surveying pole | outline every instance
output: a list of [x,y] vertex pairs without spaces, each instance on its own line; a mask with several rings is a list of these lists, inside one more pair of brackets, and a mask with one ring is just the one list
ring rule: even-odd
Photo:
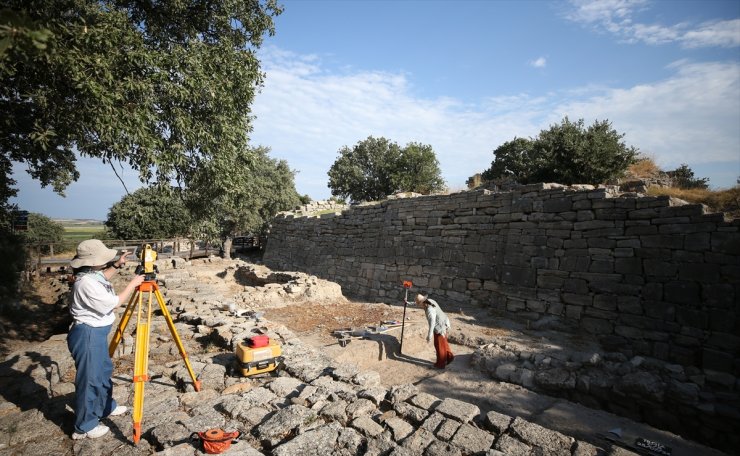
[[403,339],[405,324],[405,320],[407,304],[408,296],[408,291],[413,285],[411,281],[403,281],[403,286],[405,289],[404,308],[402,322],[402,326],[401,337],[400,341],[399,354],[402,353]]
[[[156,252],[148,244],[141,250],[141,264],[137,267],[136,274],[145,274],[145,280],[136,289],[130,299],[112,339],[109,346],[109,354],[111,359],[123,336],[127,325],[136,309],[137,315],[133,381],[134,385],[133,424],[133,442],[137,444],[141,436],[141,423],[143,415],[144,393],[144,382],[149,381],[148,370],[148,360],[152,307],[152,299],[155,298],[163,315],[180,354],[183,359],[196,391],[200,391],[201,383],[196,377],[188,358],[184,347],[175,327],[171,316],[166,306],[156,281],[156,268],[153,263],[156,258]],[[146,306],[144,306],[144,297],[146,293]]]

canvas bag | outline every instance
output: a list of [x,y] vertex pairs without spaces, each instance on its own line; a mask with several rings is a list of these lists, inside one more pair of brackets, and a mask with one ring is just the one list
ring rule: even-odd
[[202,432],[196,432],[190,435],[192,440],[200,440],[202,443],[203,451],[208,454],[220,454],[228,450],[232,443],[237,443],[238,439],[241,435],[240,431],[226,432],[219,428],[215,428]]

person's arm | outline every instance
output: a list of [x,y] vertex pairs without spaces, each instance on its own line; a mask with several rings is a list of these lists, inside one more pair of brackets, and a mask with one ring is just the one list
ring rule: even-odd
[[118,260],[113,263],[105,269],[103,271],[104,276],[110,281],[113,276],[117,271],[119,269],[126,263],[126,257],[131,253],[125,250],[120,256]]
[[119,305],[126,303],[128,299],[131,294],[144,280],[145,276],[143,275],[136,275],[127,285],[124,291],[117,295],[118,297]]
[[427,338],[427,342],[431,342],[431,341],[433,337],[433,333],[436,322],[436,312],[433,310],[428,309],[427,312],[427,317],[429,325],[429,328]]

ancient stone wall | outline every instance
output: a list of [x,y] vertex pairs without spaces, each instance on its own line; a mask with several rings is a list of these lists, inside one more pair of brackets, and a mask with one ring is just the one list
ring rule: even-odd
[[685,379],[705,395],[685,410],[686,414],[694,414],[702,401],[727,403],[719,415],[717,410],[705,411],[717,422],[740,422],[740,381],[740,220],[727,222],[722,214],[708,214],[702,205],[686,204],[668,197],[614,196],[604,189],[576,189],[539,183],[496,194],[486,190],[394,200],[353,207],[341,213],[306,218],[285,214],[275,218],[263,261],[273,269],[300,270],[340,283],[344,294],[373,301],[393,302],[403,299],[402,281],[409,280],[450,308],[483,307],[510,317],[527,319],[534,324],[552,321],[597,335],[604,348],[630,357],[641,355],[687,367]]
[[537,184],[502,193],[482,191],[394,200],[350,208],[342,213],[310,217],[279,216],[274,220],[264,258],[266,265],[274,269],[297,269],[340,283],[345,294],[379,302],[403,299],[402,280],[410,280],[449,307],[483,306],[535,321],[549,315],[598,335],[605,346],[720,372],[735,376],[740,372],[738,318],[740,295],[740,220],[726,222],[722,214],[706,214],[702,205],[677,204],[668,197],[611,197],[604,189],[580,190]]

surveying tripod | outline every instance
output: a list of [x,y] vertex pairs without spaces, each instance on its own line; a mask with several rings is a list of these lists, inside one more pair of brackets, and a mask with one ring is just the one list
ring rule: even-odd
[[[201,383],[196,377],[175,327],[171,316],[166,306],[156,281],[155,269],[152,262],[156,259],[156,252],[147,244],[140,255],[142,263],[137,269],[137,273],[144,272],[145,280],[136,289],[132,295],[123,314],[109,346],[109,354],[111,358],[123,337],[125,329],[135,310],[137,315],[133,382],[134,386],[133,425],[133,442],[137,444],[141,436],[141,422],[143,415],[144,391],[144,382],[149,380],[148,373],[148,361],[150,330],[152,309],[152,297],[154,296],[165,319],[181,356],[184,361],[196,391],[200,391]],[[148,294],[144,308],[144,293]]]

